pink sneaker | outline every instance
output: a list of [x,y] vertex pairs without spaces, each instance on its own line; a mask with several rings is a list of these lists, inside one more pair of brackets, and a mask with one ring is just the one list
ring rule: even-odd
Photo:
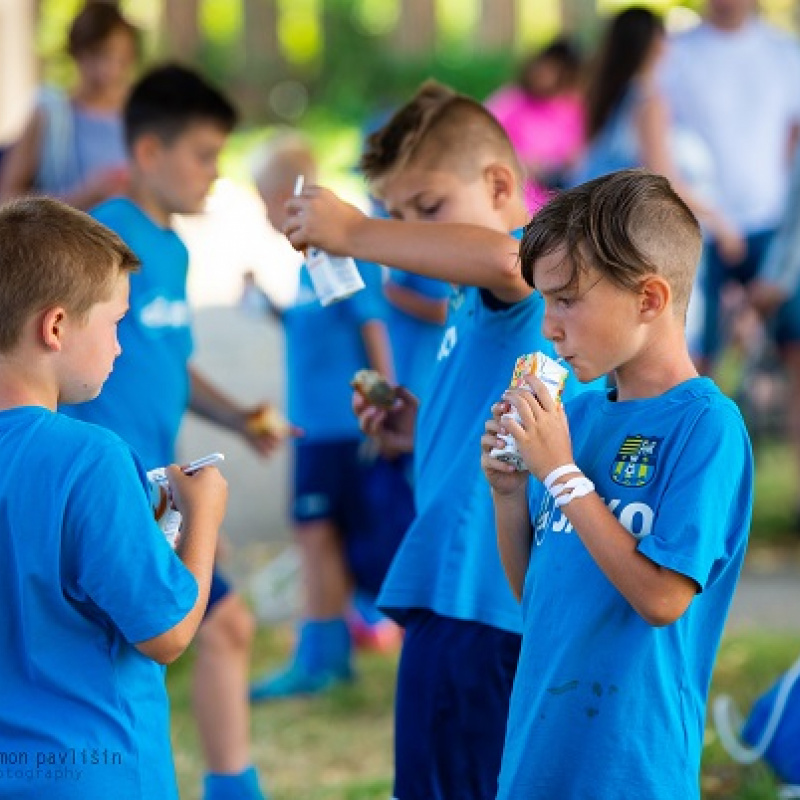
[[356,648],[360,650],[391,654],[399,651],[403,640],[403,629],[387,618],[372,624],[368,623],[358,615],[353,615],[347,620],[352,640]]

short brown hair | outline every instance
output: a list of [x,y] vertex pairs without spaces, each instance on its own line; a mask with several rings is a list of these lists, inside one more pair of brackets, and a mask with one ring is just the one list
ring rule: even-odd
[[676,311],[685,314],[702,248],[702,234],[698,223],[692,212],[664,177],[638,169],[615,172],[558,194],[539,210],[524,230],[520,251],[523,278],[534,287],[534,269],[538,260],[564,246],[566,260],[572,267],[572,283],[576,282],[581,272],[593,267],[620,288],[638,291],[644,278],[655,273],[663,276],[671,286]]
[[427,159],[436,166],[445,161],[455,165],[458,170],[473,170],[479,166],[479,153],[486,151],[513,169],[519,182],[522,176],[522,171],[513,147],[503,128],[488,110],[477,101],[435,81],[426,81],[411,100],[398,110],[385,125],[368,137],[360,162],[360,167],[369,182],[375,184],[414,161]]
[[68,34],[67,47],[69,55],[73,58],[77,58],[85,54],[91,53],[96,50],[114,33],[119,30],[129,33],[138,56],[140,49],[140,36],[138,28],[131,24],[112,3],[95,0],[88,0],[84,7],[73,20]]
[[91,217],[56,200],[47,198],[25,198],[12,201],[0,207],[0,352],[8,352],[18,344],[23,328],[32,315],[51,307],[59,305],[79,317],[88,313],[92,306],[110,297],[113,283],[120,273],[136,270],[140,261],[117,235]]

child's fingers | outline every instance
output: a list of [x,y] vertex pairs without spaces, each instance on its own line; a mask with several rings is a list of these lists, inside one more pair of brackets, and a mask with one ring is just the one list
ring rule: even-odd
[[503,418],[503,428],[518,442],[526,436],[525,419],[521,411],[520,416],[523,420],[523,424],[518,423],[512,416],[507,416]]
[[506,444],[493,433],[487,432],[481,436],[481,448],[484,453],[489,453],[496,448],[502,448]]
[[528,374],[523,378],[531,388],[538,403],[545,411],[553,411],[556,407],[556,402],[551,395],[545,384],[536,376],[532,374]]
[[492,456],[487,452],[483,452],[481,458],[481,467],[487,474],[492,472],[510,474],[517,471],[514,465],[498,459]]
[[507,413],[510,409],[510,405],[506,400],[502,400],[492,405],[491,412],[494,418],[499,420],[502,415]]
[[[505,396],[510,404],[517,411],[524,427],[530,427],[536,424],[537,417],[542,411],[535,397],[530,391],[514,389],[506,391]],[[504,426],[508,417],[507,413],[501,419]]]

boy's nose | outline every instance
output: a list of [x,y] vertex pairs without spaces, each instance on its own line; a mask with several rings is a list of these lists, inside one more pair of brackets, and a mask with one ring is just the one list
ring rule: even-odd
[[546,307],[543,321],[542,330],[543,335],[550,341],[556,341],[563,338],[563,332],[561,332],[560,327],[555,319],[553,314]]

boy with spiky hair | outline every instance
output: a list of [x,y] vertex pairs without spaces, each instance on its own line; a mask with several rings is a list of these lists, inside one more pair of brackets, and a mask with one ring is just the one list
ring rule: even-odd
[[414,451],[416,516],[393,562],[378,601],[383,610],[406,627],[396,697],[394,795],[399,800],[485,800],[495,795],[509,699],[520,643],[521,622],[518,602],[505,584],[496,546],[490,491],[481,473],[475,445],[482,429],[480,420],[510,378],[518,355],[537,350],[553,351],[541,334],[543,299],[524,282],[518,264],[518,238],[528,217],[522,196],[520,167],[506,135],[491,114],[476,101],[430,82],[381,129],[370,137],[361,163],[372,191],[394,219],[370,219],[320,187],[310,187],[287,205],[292,215],[285,230],[296,247],[312,245],[459,284],[423,404],[402,388],[398,405],[389,412],[355,401],[363,426],[389,454]]
[[226,485],[213,466],[189,477],[174,465],[166,470],[175,502],[185,521],[178,552],[174,553],[154,520],[145,469],[128,444],[109,431],[55,413],[59,403],[87,403],[99,393],[120,353],[116,327],[128,309],[129,277],[138,267],[138,259],[116,235],[83,213],[52,199],[15,200],[0,208],[0,454],[4,466],[0,474],[0,610],[0,749],[15,756],[16,770],[3,763],[1,795],[15,798],[76,800],[178,798],[170,741],[169,712],[162,668],[184,652],[201,622],[208,598],[214,554],[226,503]]
[[[700,225],[664,177],[633,169],[588,182],[550,200],[526,229],[521,246],[522,276],[545,297],[544,333],[582,382],[613,374],[615,387],[607,393],[585,393],[562,408],[553,404],[540,380],[530,379],[530,391],[511,390],[495,408],[482,439],[482,464],[493,490],[499,547],[510,586],[523,605],[523,643],[511,704],[498,798],[535,800],[632,797],[665,800],[698,798],[705,711],[713,663],[746,549],[753,494],[753,460],[747,432],[737,407],[694,368],[685,339],[686,312],[702,244]],[[512,434],[531,474],[513,473],[490,453],[503,432]],[[520,424],[507,415],[510,403],[519,412]]]

